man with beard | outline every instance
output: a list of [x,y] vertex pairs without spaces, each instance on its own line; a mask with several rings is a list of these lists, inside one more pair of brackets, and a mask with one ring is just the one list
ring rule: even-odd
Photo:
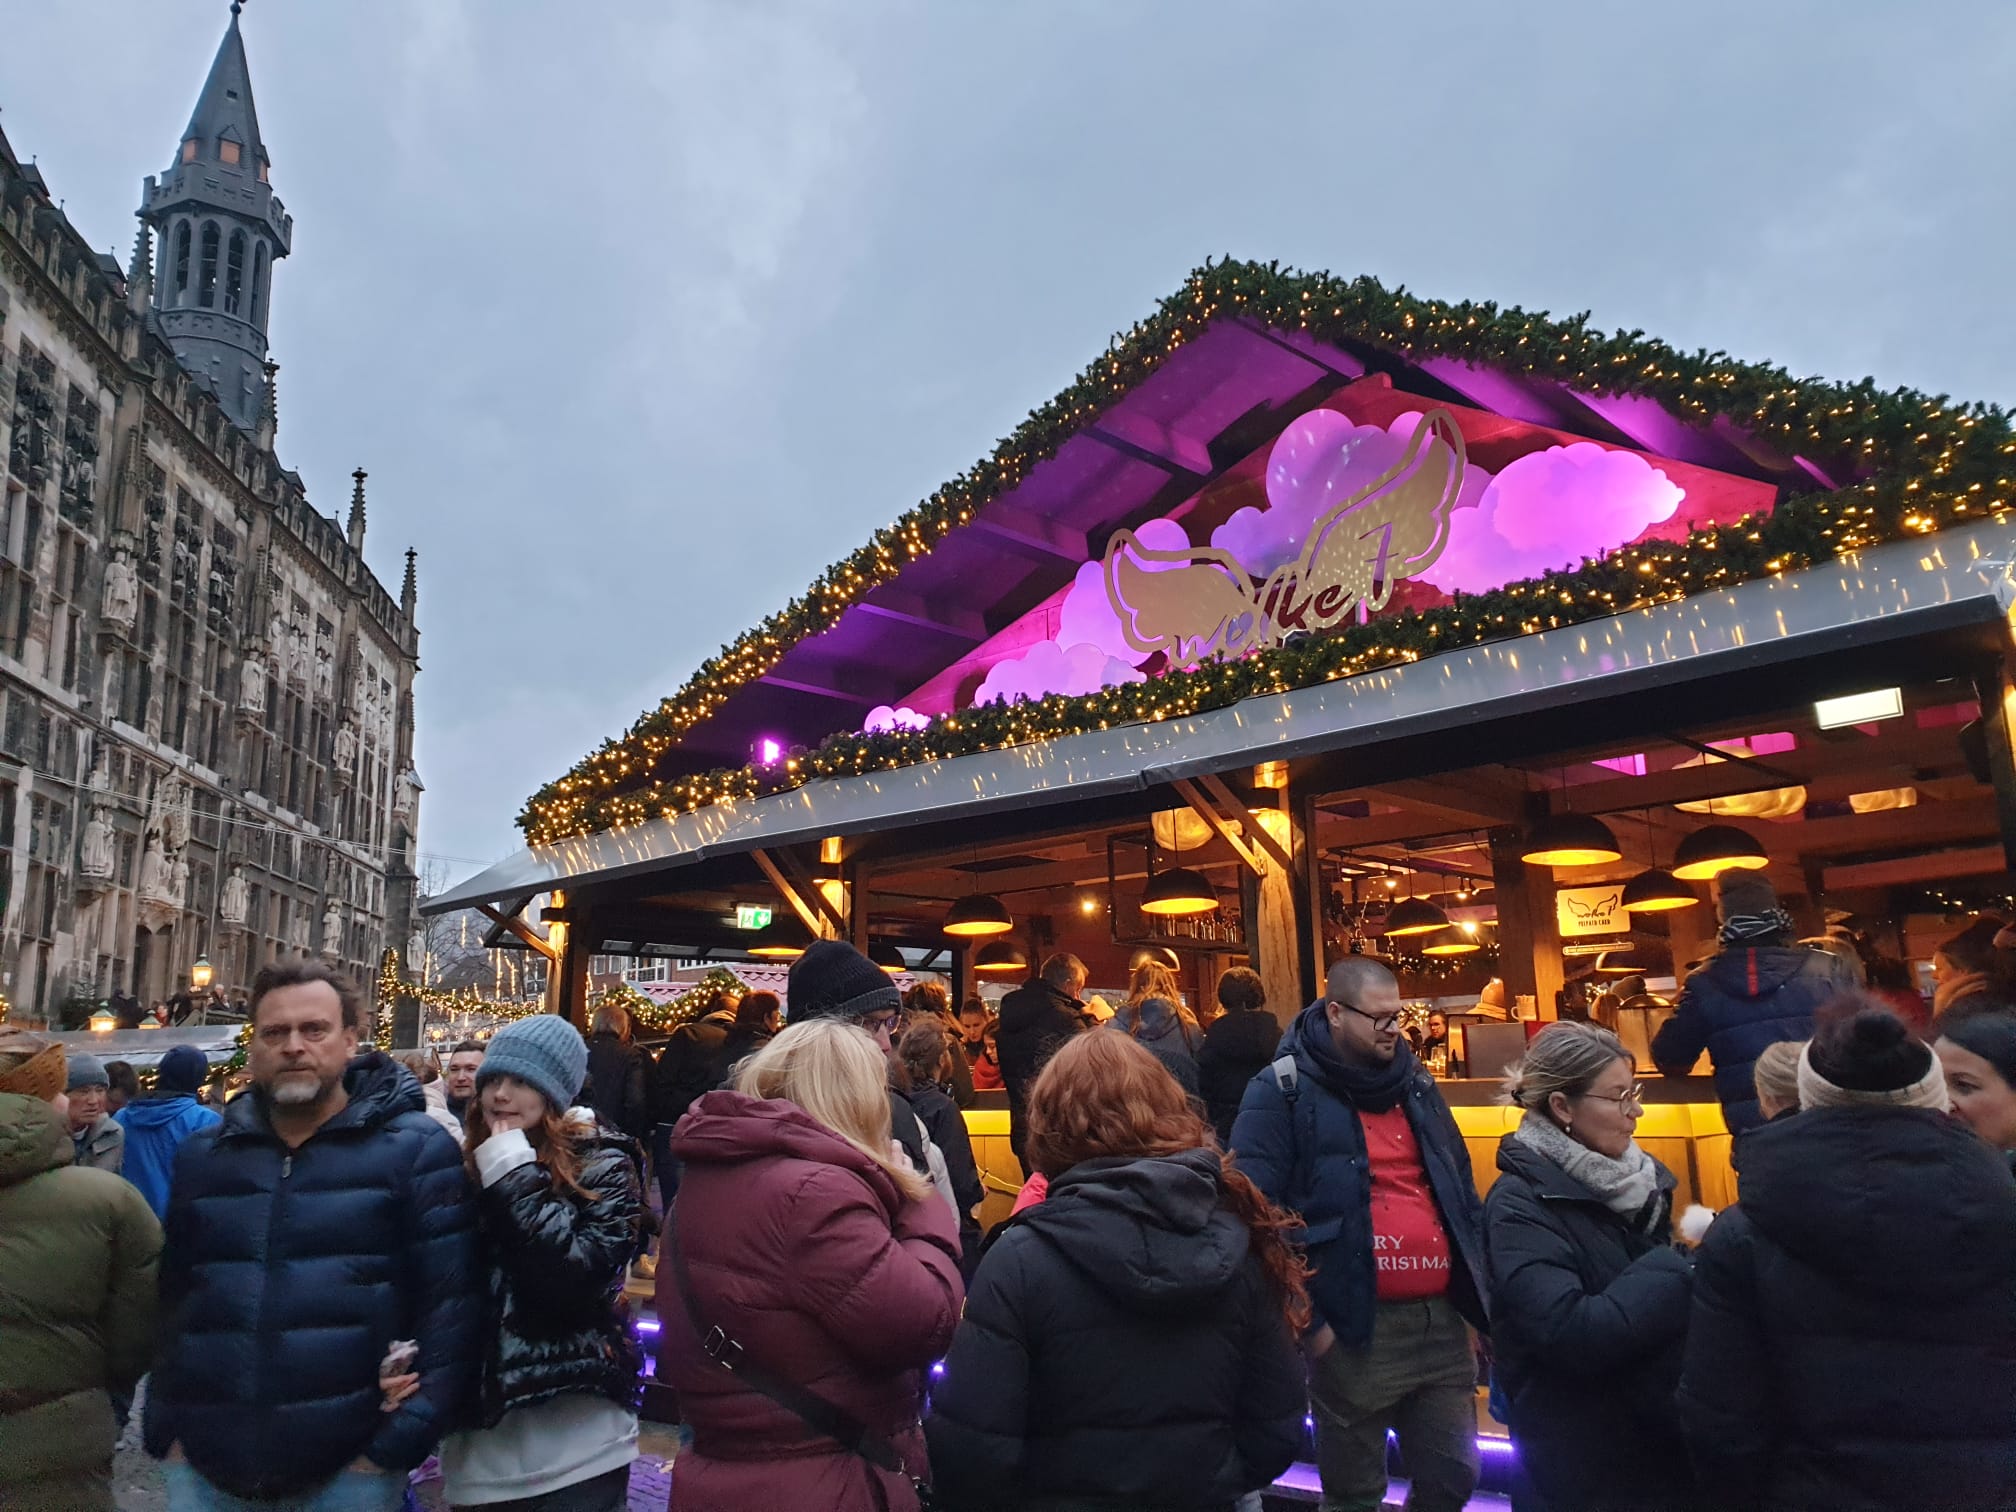
[[[319,962],[296,960],[265,967],[253,988],[248,1064],[253,1091],[227,1104],[220,1123],[192,1134],[177,1156],[159,1284],[166,1328],[146,1405],[146,1450],[166,1461],[172,1512],[215,1512],[284,1507],[290,1512],[393,1512],[404,1500],[408,1475],[454,1423],[470,1391],[481,1345],[482,1306],[472,1209],[455,1140],[429,1116],[413,1074],[375,1049],[358,1054],[363,1012],[354,983]],[[417,1345],[413,1361],[385,1391],[379,1382],[390,1344],[406,1339]]]
[[1311,1268],[1310,1386],[1325,1507],[1373,1512],[1385,1502],[1387,1432],[1396,1430],[1409,1472],[1411,1512],[1460,1512],[1474,1489],[1479,1468],[1473,1400],[1476,1372],[1470,1329],[1486,1327],[1482,1210],[1463,1140],[1435,1084],[1399,1030],[1401,1000],[1395,975],[1375,959],[1351,955],[1330,968],[1323,997],[1302,1011],[1280,1042],[1278,1058],[1249,1082],[1231,1133],[1238,1165],[1271,1201],[1299,1215]]

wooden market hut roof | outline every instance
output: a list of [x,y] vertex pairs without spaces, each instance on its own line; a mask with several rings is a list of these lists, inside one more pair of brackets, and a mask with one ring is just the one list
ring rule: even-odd
[[[802,595],[711,657],[682,687],[529,800],[519,822],[533,845],[692,817],[713,832],[733,823],[693,811],[813,783],[1208,711],[1488,642],[1533,634],[1824,563],[1841,553],[2005,515],[2013,494],[2011,424],[2003,411],[1899,389],[1805,379],[1717,352],[1681,353],[1653,339],[1493,305],[1425,300],[1374,282],[1239,262],[1207,264],[983,459],[827,571]],[[1295,418],[1351,385],[1374,382],[1426,403],[1471,407],[1555,436],[1635,449],[1759,485],[1769,511],[1709,522],[1685,538],[1629,546],[1579,568],[1385,617],[1246,657],[1072,697],[953,710],[924,729],[858,734],[871,708],[894,702],[1063,588],[1113,533],[1163,514],[1214,484]],[[747,755],[763,736],[795,748],[790,760],[757,769]]]

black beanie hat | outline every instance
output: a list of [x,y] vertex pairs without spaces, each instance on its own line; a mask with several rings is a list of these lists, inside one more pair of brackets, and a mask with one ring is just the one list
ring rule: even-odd
[[1806,1052],[1813,1070],[1828,1083],[1846,1092],[1893,1093],[1912,1087],[1926,1077],[1934,1062],[1933,1052],[1893,1013],[1882,1007],[1870,1006],[1822,1023]]
[[162,1057],[157,1067],[156,1089],[159,1093],[173,1095],[193,1095],[200,1090],[209,1073],[208,1060],[202,1051],[191,1045],[179,1045],[172,1048]]
[[852,945],[834,940],[815,940],[789,968],[788,983],[789,1017],[795,1023],[820,1016],[855,1021],[872,1012],[901,1009],[901,995],[887,973]]

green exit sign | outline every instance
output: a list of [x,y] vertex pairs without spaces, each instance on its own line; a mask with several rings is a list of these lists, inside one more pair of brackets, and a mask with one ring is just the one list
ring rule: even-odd
[[738,929],[754,931],[765,928],[772,922],[773,912],[770,907],[759,905],[736,905],[736,925]]

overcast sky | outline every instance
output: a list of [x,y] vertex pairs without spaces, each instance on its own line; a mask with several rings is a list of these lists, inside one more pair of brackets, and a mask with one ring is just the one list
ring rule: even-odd
[[[251,0],[243,24],[274,185],[296,219],[294,253],[274,279],[272,338],[280,373],[280,450],[326,513],[344,510],[353,466],[370,469],[368,560],[396,593],[405,547],[421,552],[423,848],[457,878],[513,849],[521,801],[890,519],[970,463],[1212,253],[1373,275],[1425,295],[1518,303],[1820,373],[2008,402],[2016,386],[2016,319],[2009,297],[2016,9],[2000,3],[1387,4],[1052,0],[715,0]],[[166,168],[228,17],[225,0],[13,0],[0,46],[0,124],[90,240],[127,257],[141,176]]]

